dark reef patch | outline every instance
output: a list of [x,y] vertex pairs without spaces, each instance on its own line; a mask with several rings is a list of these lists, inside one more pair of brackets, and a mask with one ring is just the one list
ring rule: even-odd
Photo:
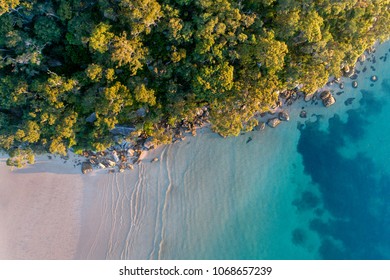
[[[352,157],[346,157],[340,151],[364,137],[368,130],[371,123],[368,119],[372,118],[383,109],[384,100],[380,100],[376,97],[374,92],[362,90],[363,97],[360,101],[359,109],[348,111],[348,119],[345,123],[336,115],[329,120],[329,128],[327,132],[320,129],[320,119],[298,127],[301,133],[297,149],[302,156],[305,173],[311,176],[313,183],[319,187],[320,197],[315,197],[311,192],[304,192],[293,204],[300,210],[310,210],[318,217],[313,219],[309,225],[310,229],[318,233],[322,242],[319,252],[323,259],[390,259],[390,252],[383,250],[383,244],[389,244],[390,228],[390,204],[386,202],[390,196],[390,176],[384,171],[382,166],[376,166],[369,154],[359,153]],[[319,205],[331,214],[332,218],[323,219],[319,214]],[[292,234],[294,244],[298,243],[302,238],[299,231],[294,230]],[[390,88],[389,82],[383,81],[385,87]]]
[[382,88],[385,89],[386,92],[390,94],[390,80],[388,79],[384,79],[381,84]]
[[311,192],[307,191],[304,191],[299,199],[294,200],[292,204],[297,207],[298,211],[303,211],[312,209],[318,207],[319,203],[320,205],[320,200],[316,195]]
[[307,238],[307,236],[304,230],[302,229],[296,228],[298,229],[293,230],[292,235],[292,240],[293,244],[301,246],[305,245]]

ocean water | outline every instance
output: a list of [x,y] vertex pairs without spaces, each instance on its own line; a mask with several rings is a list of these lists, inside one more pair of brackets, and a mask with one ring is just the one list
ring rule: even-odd
[[[80,254],[80,258],[171,259],[390,259],[390,124],[390,42],[378,46],[374,61],[370,54],[366,63],[357,65],[359,86],[356,90],[351,87],[352,80],[344,78],[345,88],[341,91],[337,86],[332,89],[337,102],[328,109],[315,102],[299,101],[289,108],[290,121],[274,129],[267,127],[264,131],[247,133],[238,137],[224,139],[207,131],[177,144],[164,147],[152,153],[151,157],[159,156],[160,161],[154,164],[145,161],[133,174],[106,175],[100,187],[105,188],[109,187],[108,194],[99,198],[108,210],[102,214],[94,244],[110,244],[103,248],[87,244],[88,250]],[[302,107],[307,111],[308,119],[299,118]],[[118,217],[114,220],[103,218],[110,214]],[[369,80],[372,75],[378,75],[376,83]],[[132,180],[137,181],[135,185],[126,184]]]

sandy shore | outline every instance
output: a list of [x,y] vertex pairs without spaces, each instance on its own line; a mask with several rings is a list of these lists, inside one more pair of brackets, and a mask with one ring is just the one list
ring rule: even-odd
[[65,163],[59,157],[49,160],[47,156],[39,156],[35,165],[18,170],[11,171],[5,163],[6,156],[2,154],[0,164],[0,259],[73,259],[75,254],[80,232],[80,212],[83,193],[83,179],[78,168],[74,167],[72,162]]

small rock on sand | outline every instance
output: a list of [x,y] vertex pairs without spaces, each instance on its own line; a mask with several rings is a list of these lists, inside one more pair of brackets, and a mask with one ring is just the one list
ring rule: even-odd
[[85,174],[93,171],[92,165],[88,162],[83,162],[81,168],[82,173]]
[[274,128],[280,124],[282,122],[278,119],[280,118],[272,118],[267,121],[267,125],[271,126],[270,127]]

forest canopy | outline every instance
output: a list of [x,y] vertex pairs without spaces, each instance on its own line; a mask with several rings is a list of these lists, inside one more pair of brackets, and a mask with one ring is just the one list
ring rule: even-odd
[[237,135],[254,122],[254,113],[266,111],[275,104],[281,91],[303,84],[302,91],[309,95],[332,75],[339,77],[344,66],[352,66],[360,55],[377,40],[388,40],[390,33],[389,0],[364,1],[356,0],[163,0],[0,0],[0,148],[17,155],[24,161],[31,161],[31,150],[39,149],[53,153],[66,154],[68,148],[103,150],[114,143],[110,131],[118,125],[135,127],[137,135],[154,136],[159,143],[171,142],[171,129],[184,120],[191,123],[198,109],[205,106],[209,109],[212,128],[223,136]]

